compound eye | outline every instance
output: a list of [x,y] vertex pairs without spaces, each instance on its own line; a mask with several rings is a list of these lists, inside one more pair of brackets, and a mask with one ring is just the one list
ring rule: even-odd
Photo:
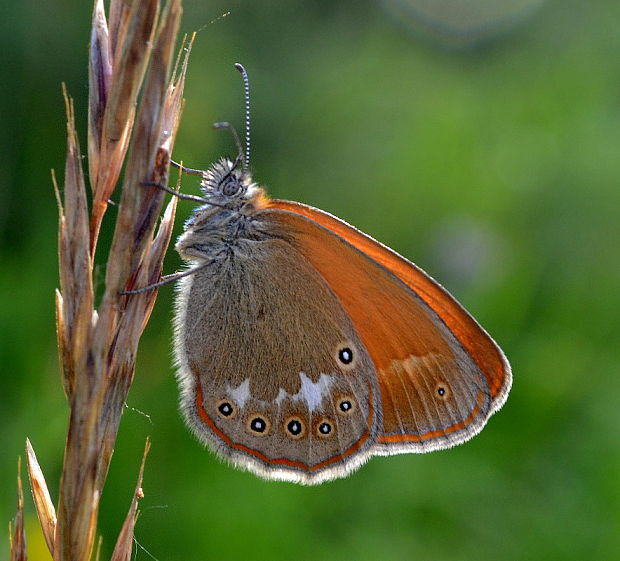
[[237,194],[241,189],[241,182],[237,178],[233,176],[229,176],[222,182],[221,187],[221,191],[224,195],[229,196],[233,196]]

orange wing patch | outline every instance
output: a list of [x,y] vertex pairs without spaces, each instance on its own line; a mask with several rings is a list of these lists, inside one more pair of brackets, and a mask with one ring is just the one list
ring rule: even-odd
[[445,289],[418,267],[387,247],[343,221],[328,213],[300,203],[278,200],[270,200],[267,207],[287,211],[304,216],[316,222],[344,239],[391,272],[414,291],[426,304],[435,311],[475,361],[487,379],[493,399],[504,399],[511,385],[510,367],[503,353],[482,327],[476,321]]
[[280,223],[302,253],[319,272],[336,294],[349,315],[368,350],[377,369],[388,369],[394,360],[405,360],[412,354],[419,357],[432,353],[451,357],[452,351],[431,312],[424,303],[394,279],[393,275],[384,268],[372,264],[361,252],[357,251],[346,242],[316,226],[313,222],[290,213],[276,212],[269,218]]

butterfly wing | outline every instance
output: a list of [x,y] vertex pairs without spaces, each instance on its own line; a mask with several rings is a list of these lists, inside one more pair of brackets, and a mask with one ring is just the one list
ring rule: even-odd
[[227,256],[201,267],[184,279],[178,293],[176,317],[176,352],[182,409],[190,426],[198,437],[221,456],[266,478],[315,483],[344,475],[361,464],[369,454],[380,429],[380,406],[374,366],[346,312],[323,278],[287,239],[287,233],[274,224],[258,225],[263,227],[260,241],[238,240]]
[[503,353],[491,338],[449,293],[420,269],[393,251],[339,219],[315,208],[286,201],[270,201],[268,209],[260,211],[261,219],[289,232],[294,245],[324,278],[349,316],[376,369],[383,414],[381,431],[373,452],[379,455],[406,452],[421,452],[453,446],[470,438],[481,430],[488,419],[504,403],[511,385],[510,367]]

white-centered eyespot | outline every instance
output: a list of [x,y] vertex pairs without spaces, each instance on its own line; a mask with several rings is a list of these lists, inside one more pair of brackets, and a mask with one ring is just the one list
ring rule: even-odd
[[248,431],[256,435],[260,436],[264,436],[268,434],[271,428],[271,424],[268,418],[260,414],[251,414],[248,418],[246,425]]
[[446,401],[450,396],[450,390],[447,384],[443,382],[441,382],[436,385],[435,391],[435,395],[438,399]]
[[351,397],[346,395],[338,398],[336,402],[336,409],[339,414],[344,415],[350,415],[355,409],[356,405],[354,399]]
[[294,439],[299,439],[303,438],[306,434],[306,427],[304,422],[300,417],[295,415],[287,418],[284,424],[286,434],[290,437]]
[[316,433],[319,437],[323,438],[327,438],[332,436],[335,431],[335,427],[333,422],[330,419],[324,418],[317,423],[316,428]]
[[355,346],[349,341],[345,341],[336,346],[333,355],[340,369],[345,371],[353,369],[356,365],[358,352]]
[[237,407],[235,403],[229,399],[225,398],[220,400],[216,404],[216,409],[218,413],[221,417],[229,419],[234,418],[237,414]]

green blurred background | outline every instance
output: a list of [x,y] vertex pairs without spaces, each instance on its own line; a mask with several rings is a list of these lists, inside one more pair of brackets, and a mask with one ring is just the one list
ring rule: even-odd
[[[610,560],[620,558],[620,294],[620,4],[613,0],[423,2],[414,0],[209,2],[185,0],[184,31],[202,28],[195,44],[186,90],[187,104],[174,155],[193,167],[204,167],[223,153],[234,151],[227,134],[211,130],[213,121],[230,120],[242,126],[242,87],[232,62],[243,61],[250,73],[253,110],[253,170],[272,195],[310,203],[342,217],[414,260],[454,293],[502,345],[514,368],[514,387],[506,405],[475,440],[449,451],[375,459],[349,478],[313,488],[265,482],[219,463],[193,439],[180,420],[170,357],[172,288],[163,289],[141,345],[135,383],[130,393],[100,513],[106,559],[130,502],[146,435],[152,439],[136,536],[140,544],[159,560],[248,559]],[[73,0],[4,2],[0,38],[2,42],[0,238],[0,362],[4,387],[0,393],[0,524],[6,524],[14,514],[16,460],[29,436],[56,498],[68,414],[59,379],[55,345],[53,291],[57,285],[56,210],[48,170],[64,168],[64,116],[59,82],[65,81],[76,102],[81,137],[85,139],[90,4]],[[46,560],[31,501],[27,495],[27,525],[31,559]],[[169,273],[180,265],[172,250],[165,266]],[[192,207],[179,204],[179,226]],[[195,179],[185,178],[184,191],[195,192]],[[152,558],[137,547],[137,560]],[[230,9],[229,17],[208,23]]]

